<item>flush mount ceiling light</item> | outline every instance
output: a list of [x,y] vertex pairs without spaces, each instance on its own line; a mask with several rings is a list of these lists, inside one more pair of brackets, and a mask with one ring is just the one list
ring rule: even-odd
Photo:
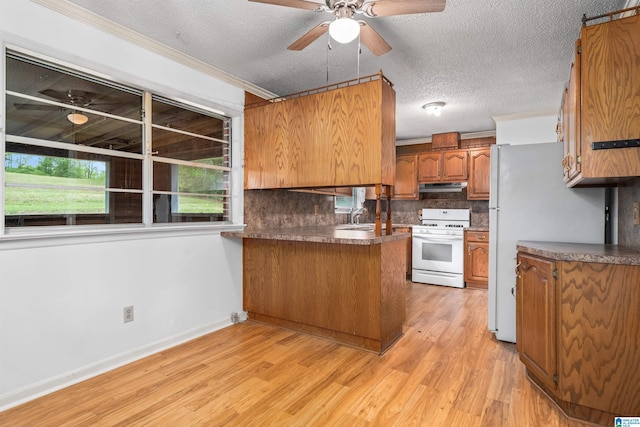
[[426,104],[421,107],[426,110],[427,114],[429,114],[433,115],[437,117],[441,115],[442,109],[445,105],[445,102],[434,102]]
[[71,113],[66,116],[68,120],[75,125],[81,125],[87,123],[88,119],[89,118],[85,115],[80,113],[74,112]]
[[340,43],[348,43],[357,38],[360,32],[360,24],[351,17],[353,13],[349,8],[340,8],[336,13],[336,18],[329,26],[329,35],[335,40]]

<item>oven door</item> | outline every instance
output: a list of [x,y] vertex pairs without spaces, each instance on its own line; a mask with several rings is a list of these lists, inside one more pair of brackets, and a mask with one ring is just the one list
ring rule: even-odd
[[432,230],[418,231],[414,231],[412,242],[412,269],[462,274],[464,261],[463,234],[455,235],[449,234],[445,231]]

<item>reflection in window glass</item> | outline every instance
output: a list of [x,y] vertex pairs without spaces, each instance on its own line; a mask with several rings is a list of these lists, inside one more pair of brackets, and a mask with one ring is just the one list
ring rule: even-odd
[[152,119],[153,124],[167,128],[179,130],[221,140],[228,141],[228,136],[225,130],[225,119],[221,118],[213,117],[211,113],[206,113],[195,111],[172,101],[154,96],[152,107],[153,114]]
[[153,131],[153,148],[154,152],[157,156],[206,164],[212,163],[208,160],[216,157],[218,166],[229,166],[228,147],[229,144],[191,136],[180,133],[154,128]]
[[18,54],[8,53],[6,60],[6,89],[21,94],[59,103],[64,106],[48,105],[30,106],[28,101],[23,99],[7,101],[7,117],[18,111],[25,111],[34,114],[40,113],[44,115],[54,112],[63,112],[67,114],[73,112],[73,107],[79,107],[107,113],[136,120],[141,120],[142,101],[141,92],[136,90],[82,75],[80,73]]

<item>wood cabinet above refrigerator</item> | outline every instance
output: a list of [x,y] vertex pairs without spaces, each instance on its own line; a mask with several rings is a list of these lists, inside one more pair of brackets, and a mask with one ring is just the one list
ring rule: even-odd
[[580,38],[576,44],[576,59],[570,74],[570,81],[563,98],[558,129],[559,139],[565,143],[565,154],[562,161],[568,186],[603,185],[619,182],[631,177],[640,176],[640,60],[640,14],[628,17],[582,27]]
[[390,82],[380,73],[343,84],[334,85],[278,100],[247,106],[245,110],[245,189],[293,188],[343,186],[393,185],[395,173],[395,93]]

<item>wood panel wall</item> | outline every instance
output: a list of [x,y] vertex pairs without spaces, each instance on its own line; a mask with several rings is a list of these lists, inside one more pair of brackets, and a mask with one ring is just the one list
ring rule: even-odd
[[272,103],[260,105],[245,109],[245,189],[324,187],[331,186],[359,186],[379,184],[393,185],[395,166],[395,91],[383,78],[368,82]]

